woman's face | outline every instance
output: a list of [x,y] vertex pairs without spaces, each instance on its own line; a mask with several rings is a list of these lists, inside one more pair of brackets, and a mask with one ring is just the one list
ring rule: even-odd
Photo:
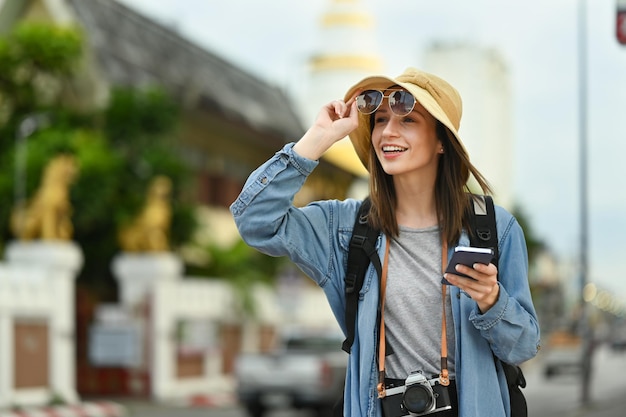
[[413,111],[405,116],[398,116],[391,112],[386,98],[374,115],[374,126],[372,132],[372,144],[383,169],[387,174],[395,176],[410,175],[429,175],[436,176],[439,154],[443,153],[442,144],[436,133],[436,119],[427,112],[419,102],[415,104]]

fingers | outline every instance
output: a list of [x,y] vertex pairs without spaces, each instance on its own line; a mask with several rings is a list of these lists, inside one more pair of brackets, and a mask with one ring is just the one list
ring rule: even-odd
[[445,274],[445,278],[451,283],[469,295],[478,305],[480,310],[484,313],[497,301],[499,292],[499,287],[497,279],[497,267],[492,264],[487,265],[481,264],[474,264],[474,268],[462,265],[457,265],[456,270],[460,274],[468,275],[470,278],[465,277],[455,274]]
[[456,265],[456,271],[462,274],[464,274],[478,280],[483,276],[497,276],[497,267],[493,264],[486,265],[479,263],[475,263],[471,267],[464,265],[460,264]]
[[471,267],[459,264],[455,269],[460,274],[446,274],[446,280],[450,276],[449,282],[467,292],[473,291],[476,293],[488,293],[492,291],[494,285],[497,285],[498,281],[498,268],[492,264],[487,265],[476,263]]
[[356,104],[355,100],[349,100],[347,103],[342,100],[335,100],[325,105],[326,115],[334,130],[335,128],[343,137],[358,126],[358,112],[356,109]]
[[360,92],[360,91],[356,93],[345,103],[349,106],[351,106],[356,102],[356,98]]
[[329,104],[334,111],[335,115],[339,118],[343,118],[346,117],[350,114],[351,105],[354,100],[349,100],[347,103],[340,99],[339,100],[335,100],[333,101]]
[[295,152],[304,157],[314,160],[318,160],[333,144],[349,135],[353,130],[357,128],[359,123],[355,100],[351,99],[347,103],[342,100],[333,100],[322,107],[313,123],[293,148]]
[[363,89],[358,89],[358,90],[354,92],[354,93],[346,103],[349,105],[356,101],[356,97],[362,93]]

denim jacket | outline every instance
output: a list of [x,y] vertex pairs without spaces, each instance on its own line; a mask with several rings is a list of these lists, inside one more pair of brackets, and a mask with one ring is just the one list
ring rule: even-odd
[[[271,256],[287,256],[323,289],[338,324],[345,333],[344,310],[345,306],[344,283],[349,242],[356,213],[361,202],[354,199],[319,201],[298,209],[292,205],[293,198],[318,162],[301,157],[292,150],[293,144],[289,144],[250,175],[240,195],[230,208],[243,239],[251,246]],[[539,327],[527,280],[527,253],[523,232],[515,218],[503,208],[496,206],[497,227],[499,242],[499,273],[500,293],[497,303],[485,314],[481,314],[475,302],[456,287],[450,286],[456,345],[456,376],[460,417],[501,417],[510,415],[509,397],[505,377],[500,364],[494,357],[509,363],[519,364],[535,356],[539,348]],[[381,409],[376,388],[378,375],[376,354],[377,330],[378,280],[374,268],[370,266],[360,293],[355,337],[348,363],[344,409],[344,416],[381,417]],[[387,236],[381,235],[377,243],[381,259]],[[457,244],[469,246],[469,238],[464,232]]]

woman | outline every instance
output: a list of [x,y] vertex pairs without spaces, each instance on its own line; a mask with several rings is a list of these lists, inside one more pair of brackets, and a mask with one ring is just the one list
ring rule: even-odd
[[[485,193],[490,192],[487,182],[471,163],[458,134],[462,108],[459,93],[443,79],[411,67],[396,78],[380,76],[365,78],[347,91],[344,100],[336,100],[323,107],[313,125],[297,143],[287,145],[251,175],[231,210],[243,239],[250,245],[272,256],[287,256],[323,289],[340,326],[344,329],[344,282],[349,241],[360,200],[318,201],[299,209],[292,205],[293,197],[316,166],[320,157],[336,142],[348,134],[359,157],[369,171],[371,206],[367,221],[382,232],[377,244],[381,261],[385,258],[381,282],[370,265],[361,292],[355,336],[350,355],[346,380],[344,416],[392,416],[409,414],[402,402],[405,383],[427,380],[432,389],[447,391],[451,408],[439,403],[422,413],[434,416],[493,417],[510,416],[509,396],[502,367],[493,357],[516,365],[537,355],[540,332],[527,280],[527,254],[523,233],[515,218],[501,207],[496,208],[499,243],[499,267],[475,263],[472,267],[459,266],[456,272],[470,276],[472,280],[453,274],[444,274],[450,286],[441,285],[442,270],[455,246],[469,246],[465,214],[469,204],[467,182],[471,174]],[[441,360],[448,345],[447,365]],[[379,297],[385,303],[379,316]]]

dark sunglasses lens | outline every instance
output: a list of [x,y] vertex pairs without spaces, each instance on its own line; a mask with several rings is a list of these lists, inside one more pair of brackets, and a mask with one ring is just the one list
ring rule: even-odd
[[367,90],[357,96],[356,100],[357,106],[358,111],[364,114],[372,114],[377,110],[381,103],[383,98],[383,94],[381,91],[373,90]]
[[389,96],[389,105],[393,113],[399,116],[404,116],[409,114],[413,109],[415,104],[415,100],[411,93],[403,90],[393,91]]

